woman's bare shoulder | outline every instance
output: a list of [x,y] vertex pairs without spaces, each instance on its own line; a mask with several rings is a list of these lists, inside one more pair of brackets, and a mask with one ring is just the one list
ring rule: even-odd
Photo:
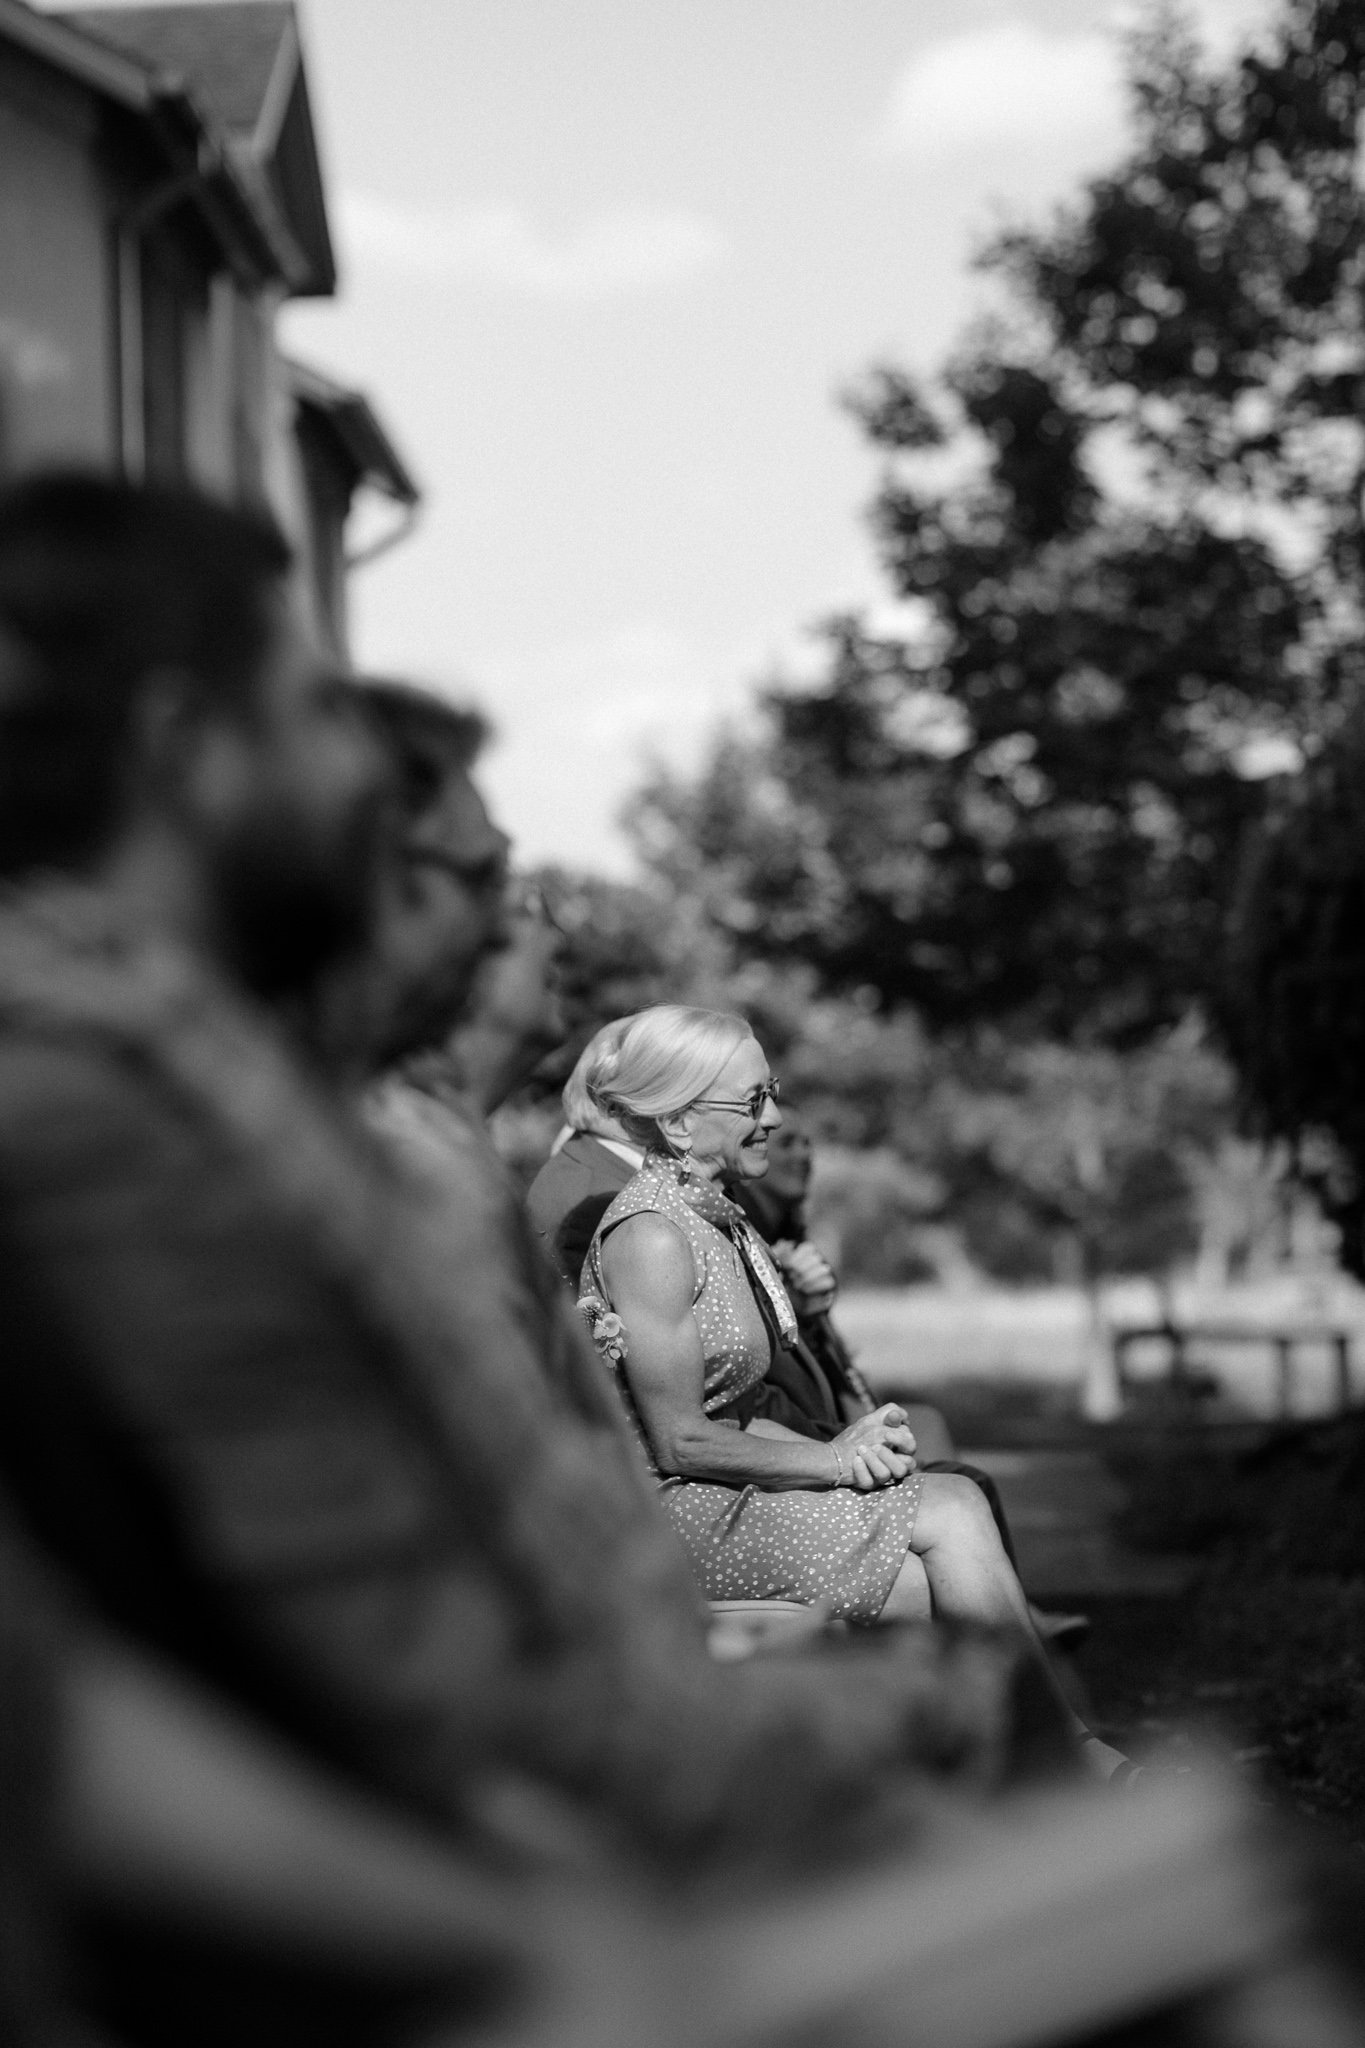
[[603,1240],[600,1254],[604,1279],[613,1292],[619,1287],[631,1292],[648,1291],[663,1306],[668,1298],[681,1294],[689,1307],[696,1291],[696,1272],[692,1251],[677,1224],[655,1211],[638,1211],[615,1224]]

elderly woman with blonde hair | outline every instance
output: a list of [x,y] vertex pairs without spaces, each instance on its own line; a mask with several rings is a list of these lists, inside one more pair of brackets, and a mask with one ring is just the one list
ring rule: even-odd
[[997,1627],[1021,1636],[1036,1657],[1098,1773],[1107,1776],[1125,1761],[1076,1723],[1034,1631],[1027,1602],[981,1492],[968,1477],[918,1470],[915,1443],[900,1407],[884,1404],[825,1442],[801,1436],[757,1413],[755,1396],[777,1347],[795,1334],[793,1307],[763,1241],[721,1187],[721,1179],[759,1178],[766,1170],[768,1134],[781,1124],[777,1083],[747,1022],[728,1013],[661,1004],[623,1021],[616,1042],[594,1063],[593,1102],[643,1153],[643,1165],[613,1199],[597,1227],[583,1272],[580,1302],[701,1587],[710,1599],[786,1599],[823,1606],[850,1622],[935,1616]]

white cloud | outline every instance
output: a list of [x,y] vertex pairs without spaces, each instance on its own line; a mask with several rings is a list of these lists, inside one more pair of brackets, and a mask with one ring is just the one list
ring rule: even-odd
[[683,283],[716,263],[727,252],[724,238],[713,224],[686,212],[623,208],[602,212],[558,237],[543,230],[520,208],[507,204],[431,209],[402,207],[367,192],[342,193],[336,209],[343,246],[354,261],[433,281],[464,280],[543,299],[586,300]]
[[925,161],[1000,146],[1032,145],[1049,149],[1062,140],[1121,137],[1124,117],[1120,52],[1114,37],[1099,31],[1052,35],[1023,21],[1005,20],[957,35],[918,52],[901,73],[872,141],[879,151]]

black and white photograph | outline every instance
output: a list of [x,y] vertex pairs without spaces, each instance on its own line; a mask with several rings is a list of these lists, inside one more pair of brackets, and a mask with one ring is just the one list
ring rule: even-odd
[[1359,2048],[1365,2041],[1365,0],[0,0],[0,2048]]

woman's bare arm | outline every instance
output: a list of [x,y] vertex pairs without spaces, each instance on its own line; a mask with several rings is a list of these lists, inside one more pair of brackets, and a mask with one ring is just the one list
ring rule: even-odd
[[[704,1358],[694,1317],[695,1275],[691,1252],[680,1232],[664,1218],[646,1211],[623,1221],[602,1246],[602,1274],[612,1305],[624,1324],[627,1346],[624,1372],[660,1470],[671,1475],[777,1488],[810,1488],[833,1485],[838,1471],[831,1445],[800,1437],[753,1433],[707,1416],[703,1410]],[[896,1478],[908,1470],[912,1441],[890,1470]],[[890,1424],[886,1428],[887,1458],[894,1458],[897,1430]],[[852,1479],[852,1460],[846,1453],[841,1465]]]

